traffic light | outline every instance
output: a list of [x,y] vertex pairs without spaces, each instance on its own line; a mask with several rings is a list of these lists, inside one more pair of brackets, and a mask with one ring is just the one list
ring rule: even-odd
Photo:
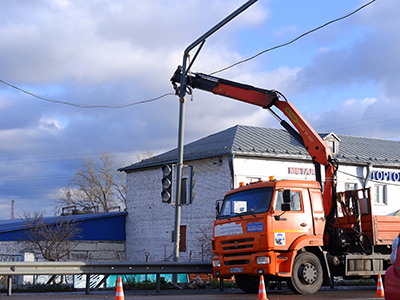
[[163,204],[164,203],[171,203],[172,199],[172,190],[173,172],[173,168],[172,164],[167,164],[162,166],[162,171],[163,175],[162,182],[162,190],[161,195]]

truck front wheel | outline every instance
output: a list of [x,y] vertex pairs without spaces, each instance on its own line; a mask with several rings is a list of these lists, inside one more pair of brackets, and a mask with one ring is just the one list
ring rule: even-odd
[[[257,294],[259,291],[260,276],[252,276],[245,274],[237,274],[239,275],[235,275],[235,281],[238,287],[246,293],[255,294]],[[267,286],[269,282],[264,280],[265,287]]]
[[292,274],[291,278],[287,282],[288,286],[294,293],[301,294],[313,294],[317,292],[320,288],[323,282],[323,272],[322,267],[320,261],[317,256],[312,253],[308,252],[302,252],[296,256],[293,265]]

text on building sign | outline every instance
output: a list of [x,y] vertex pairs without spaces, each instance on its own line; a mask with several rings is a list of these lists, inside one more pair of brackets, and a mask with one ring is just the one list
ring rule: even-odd
[[382,171],[372,171],[371,174],[371,180],[386,181],[393,181],[400,182],[400,172]]
[[315,169],[311,168],[305,168],[293,167],[289,167],[288,170],[288,174],[306,175],[315,175]]

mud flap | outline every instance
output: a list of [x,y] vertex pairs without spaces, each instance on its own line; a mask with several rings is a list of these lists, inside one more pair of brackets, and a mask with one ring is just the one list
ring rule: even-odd
[[325,286],[329,286],[333,289],[334,285],[333,277],[331,277],[330,271],[327,259],[326,252],[323,251],[321,247],[318,247],[320,251],[318,254],[319,258],[321,259],[321,263],[323,270],[324,279],[322,285]]

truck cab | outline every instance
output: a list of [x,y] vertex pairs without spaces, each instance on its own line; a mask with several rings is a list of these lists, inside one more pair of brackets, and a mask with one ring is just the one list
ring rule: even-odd
[[[216,256],[213,261],[215,275],[224,278],[230,278],[233,274],[239,287],[248,292],[254,292],[258,287],[258,277],[263,274],[266,281],[282,277],[290,278],[294,258],[299,250],[309,247],[323,246],[323,238],[325,223],[323,204],[320,185],[317,181],[279,180],[264,181],[240,187],[227,193],[214,226],[214,234],[212,244]],[[308,265],[304,280],[309,285],[315,283],[319,290],[323,276],[321,265]],[[250,284],[253,280],[256,283]]]

